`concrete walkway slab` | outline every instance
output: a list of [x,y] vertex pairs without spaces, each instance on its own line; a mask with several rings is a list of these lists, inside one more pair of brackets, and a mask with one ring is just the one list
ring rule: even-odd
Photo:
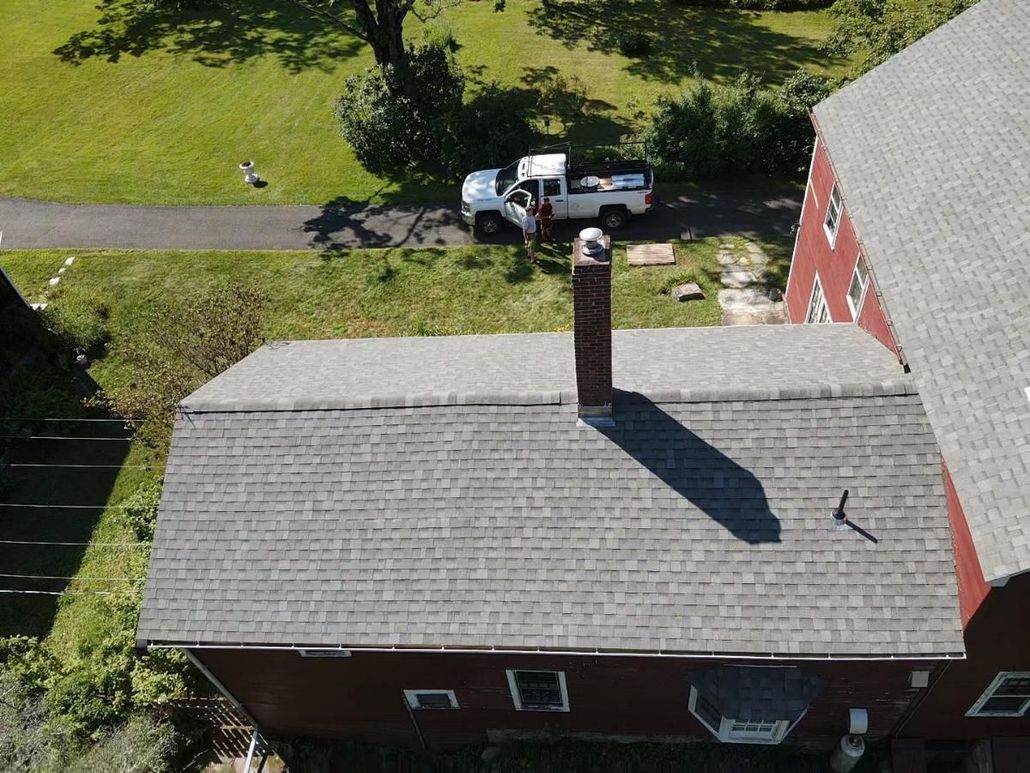
[[635,266],[669,265],[675,264],[676,260],[672,244],[665,243],[663,244],[653,244],[631,245],[626,248],[628,265]]

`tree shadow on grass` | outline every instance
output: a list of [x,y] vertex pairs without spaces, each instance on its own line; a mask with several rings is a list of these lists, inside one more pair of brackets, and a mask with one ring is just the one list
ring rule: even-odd
[[631,59],[627,69],[630,73],[649,80],[675,83],[694,72],[695,65],[705,77],[727,78],[736,76],[745,67],[771,80],[781,80],[803,65],[822,65],[834,60],[821,49],[817,41],[794,37],[761,26],[758,13],[738,10],[685,7],[658,0],[609,0],[601,6],[588,0],[553,0],[534,11],[529,18],[530,25],[572,49],[584,43],[592,52],[617,53],[624,36],[644,33],[652,38],[652,49],[649,54]]
[[[76,576],[95,527],[103,512],[129,448],[129,434],[120,421],[83,422],[69,420],[81,418],[114,419],[109,413],[85,410],[81,400],[96,391],[98,385],[58,353],[42,353],[22,363],[17,373],[0,380],[0,503],[0,564],[11,577],[0,578],[0,589],[20,592],[0,594],[0,636],[23,635],[46,637],[52,626],[61,592],[126,592],[132,586],[120,580],[77,581],[72,588],[65,578]],[[108,438],[103,440],[49,440],[45,437]],[[66,419],[58,422],[42,419]]]
[[311,69],[332,72],[340,60],[358,55],[365,44],[337,27],[331,27],[292,3],[273,0],[224,0],[208,8],[176,9],[173,4],[143,3],[136,0],[102,0],[97,7],[99,14],[95,27],[74,34],[53,52],[63,61],[74,64],[97,58],[116,63],[124,56],[138,57],[154,50],[190,58],[207,67],[221,67],[262,57],[275,57],[287,71],[295,73]]

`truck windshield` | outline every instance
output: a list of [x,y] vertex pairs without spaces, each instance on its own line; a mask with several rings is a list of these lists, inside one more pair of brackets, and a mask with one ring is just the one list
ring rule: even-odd
[[518,180],[518,169],[519,161],[515,161],[510,165],[500,170],[497,175],[495,182],[496,193],[499,197]]

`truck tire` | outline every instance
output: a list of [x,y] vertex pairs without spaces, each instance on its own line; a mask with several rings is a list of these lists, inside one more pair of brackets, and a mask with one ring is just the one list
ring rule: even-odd
[[619,206],[603,207],[599,212],[602,229],[606,231],[616,231],[626,226],[629,220],[629,214],[625,207]]
[[500,215],[495,212],[483,212],[478,215],[476,219],[476,231],[481,234],[489,236],[499,233],[503,225],[503,221]]

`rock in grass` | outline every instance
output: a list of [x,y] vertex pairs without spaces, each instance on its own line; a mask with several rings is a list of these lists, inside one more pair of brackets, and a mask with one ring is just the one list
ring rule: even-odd
[[705,296],[697,283],[692,282],[679,285],[672,288],[670,292],[673,298],[678,301],[703,300]]

